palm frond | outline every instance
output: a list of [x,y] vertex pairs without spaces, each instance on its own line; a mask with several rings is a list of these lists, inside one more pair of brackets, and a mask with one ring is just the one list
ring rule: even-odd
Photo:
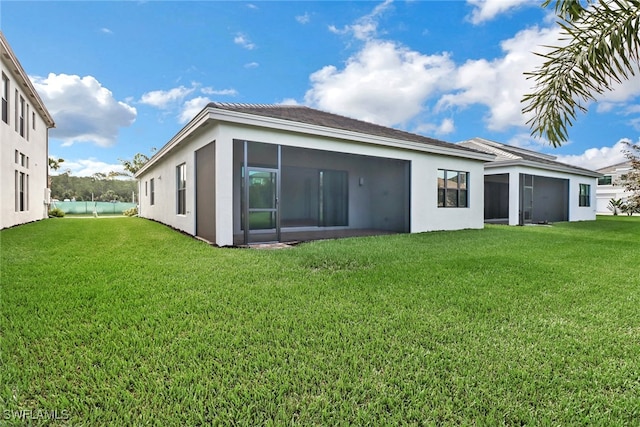
[[[570,40],[565,46],[555,47],[547,54],[537,54],[545,59],[542,66],[530,73],[524,73],[527,77],[535,82],[534,91],[524,96],[522,101],[525,105],[523,113],[533,113],[533,117],[527,122],[533,136],[545,137],[553,146],[559,146],[568,139],[568,127],[572,126],[579,112],[586,112],[588,103],[596,100],[595,96],[611,90],[613,85],[634,76],[638,68],[640,55],[640,0],[600,0],[583,9],[578,0],[558,0],[556,4],[556,12],[559,16],[562,37]],[[545,5],[549,4],[551,0],[546,0]]]

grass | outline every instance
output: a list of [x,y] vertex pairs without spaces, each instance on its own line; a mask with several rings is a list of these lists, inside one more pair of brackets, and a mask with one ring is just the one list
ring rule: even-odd
[[640,418],[640,218],[602,217],[596,221],[535,227],[489,226],[485,229],[312,242],[284,250],[216,249],[153,222],[137,218],[47,220],[1,231],[1,316],[0,418],[9,425],[181,425],[499,425],[634,425]]

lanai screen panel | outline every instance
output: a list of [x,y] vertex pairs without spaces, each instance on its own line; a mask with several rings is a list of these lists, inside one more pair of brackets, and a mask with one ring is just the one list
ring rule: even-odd
[[[276,185],[277,209],[268,212],[274,216],[276,229],[289,233],[280,239],[290,238],[293,232],[311,233],[299,239],[340,237],[345,230],[354,231],[353,235],[395,232],[410,232],[410,161],[350,154],[256,142],[247,142],[248,155],[247,159],[248,167],[254,173],[277,173]],[[245,222],[247,194],[245,190],[244,141],[236,140],[234,144],[234,240],[236,244],[246,243]],[[258,182],[250,181],[250,191],[259,189]],[[253,237],[266,239],[257,230]],[[265,213],[251,212],[254,216]]]
[[520,174],[520,181],[521,189],[520,193],[521,201],[521,210],[526,211],[522,206],[528,206],[530,203],[530,221],[526,217],[520,220],[525,223],[530,222],[535,223],[568,221],[569,213],[569,179],[554,178],[536,175]]
[[410,162],[400,160],[283,146],[282,151],[282,165],[281,218],[283,227],[343,227],[355,229],[375,229],[396,232],[409,232],[409,180]]
[[495,175],[485,175],[484,182],[484,196],[485,194],[484,217],[486,221],[500,221],[508,223],[509,215],[509,174],[497,174]]

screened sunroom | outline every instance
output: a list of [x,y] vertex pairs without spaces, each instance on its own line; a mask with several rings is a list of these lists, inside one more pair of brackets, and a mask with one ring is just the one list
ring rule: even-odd
[[409,232],[410,200],[410,161],[335,152],[253,141],[235,140],[233,149],[234,165],[233,179],[234,195],[234,244],[246,244],[262,242],[303,240],[376,234]]

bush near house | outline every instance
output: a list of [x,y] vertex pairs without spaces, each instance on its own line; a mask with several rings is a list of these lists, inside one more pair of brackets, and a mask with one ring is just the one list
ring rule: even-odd
[[133,207],[123,211],[123,215],[131,217],[139,215],[138,214],[138,207]]
[[[43,221],[1,231],[2,309],[0,316],[2,372],[0,395],[7,425],[25,425],[19,414],[56,413],[60,425],[438,425],[635,425],[640,417],[640,324],[638,313],[640,273],[636,267],[640,248],[640,218],[610,215],[596,221],[525,227],[489,226],[485,229],[320,241],[281,250],[218,249],[143,218]],[[38,418],[30,423],[44,425],[51,422]],[[50,250],[64,242],[64,250]]]
[[58,208],[52,208],[54,209],[50,209],[48,212],[49,217],[60,217],[60,218],[65,216],[65,212],[62,210]]

